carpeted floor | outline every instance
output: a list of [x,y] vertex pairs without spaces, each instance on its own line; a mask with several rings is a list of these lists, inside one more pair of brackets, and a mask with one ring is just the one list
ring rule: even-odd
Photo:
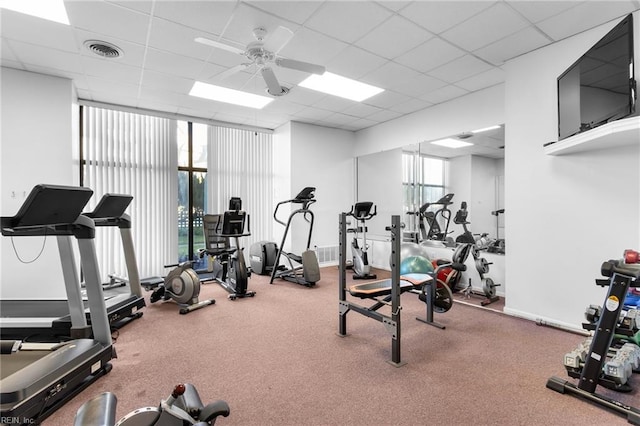
[[[574,348],[584,337],[456,302],[449,312],[437,315],[435,320],[447,326],[443,331],[413,319],[424,314],[424,304],[413,294],[402,295],[402,359],[408,363],[398,369],[387,362],[391,355],[391,338],[380,323],[353,312],[348,313],[348,337],[337,337],[338,319],[337,268],[322,268],[322,280],[312,289],[283,281],[268,285],[268,277],[252,276],[249,288],[258,292],[254,298],[227,300],[227,294],[218,284],[207,284],[202,288],[201,298],[215,297],[216,304],[186,315],[179,315],[177,306],[170,303],[147,305],[142,318],[121,329],[116,344],[119,358],[113,361],[113,370],[47,419],[45,425],[71,425],[78,406],[93,396],[105,391],[114,392],[118,397],[118,418],[139,407],[157,405],[178,382],[189,382],[195,384],[204,403],[218,398],[226,400],[231,408],[231,416],[218,420],[217,425],[564,425],[626,424],[625,419],[582,400],[548,390],[544,385],[551,375],[567,378],[562,365],[563,354]],[[617,396],[627,403],[638,405],[638,391]]]

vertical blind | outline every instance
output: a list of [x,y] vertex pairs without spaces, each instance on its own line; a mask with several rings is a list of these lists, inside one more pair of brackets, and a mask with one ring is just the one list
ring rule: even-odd
[[248,247],[256,241],[272,239],[273,219],[272,214],[273,180],[272,135],[253,131],[214,126],[210,126],[208,133],[208,160],[207,185],[209,193],[207,209],[207,213],[222,213],[228,209],[228,202],[231,197],[240,197],[242,201],[242,207],[250,216],[251,229],[252,235],[241,239],[242,247]]
[[[127,211],[132,221],[132,232],[140,277],[165,274],[165,264],[174,262],[177,257],[177,163],[176,122],[168,119],[93,107],[83,106],[83,135],[84,185],[94,190],[94,195],[86,209],[92,210],[105,193],[129,194],[134,197]],[[96,250],[101,271],[105,279],[107,274],[113,273],[126,276],[126,267],[118,228],[99,228],[96,235]]]

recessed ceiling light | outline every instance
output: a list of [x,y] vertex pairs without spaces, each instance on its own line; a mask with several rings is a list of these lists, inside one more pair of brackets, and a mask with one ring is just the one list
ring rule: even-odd
[[438,140],[430,142],[432,144],[446,147],[450,148],[454,148],[454,149],[473,145],[472,143],[466,142],[451,138],[445,138],[447,139]]
[[313,74],[299,84],[300,86],[325,93],[359,102],[364,100],[384,91],[383,89],[344,77],[328,72],[321,75]]
[[196,81],[189,93],[189,95],[232,104],[259,109],[262,108],[274,100],[272,98],[253,94]]
[[52,21],[68,25],[70,24],[63,1],[64,0],[0,0],[0,8],[9,9],[21,13]]
[[478,133],[487,131],[492,130],[498,129],[502,126],[498,125],[493,125],[495,126],[491,126],[479,129],[474,130],[470,131],[473,133]]

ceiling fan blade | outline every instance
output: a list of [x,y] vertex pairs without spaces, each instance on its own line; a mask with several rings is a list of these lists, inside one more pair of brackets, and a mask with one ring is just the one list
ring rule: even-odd
[[277,53],[290,41],[293,36],[293,32],[289,29],[280,25],[275,31],[268,36],[264,43],[263,48],[268,51],[273,53]]
[[244,55],[245,51],[230,45],[205,38],[201,37],[198,37],[193,40],[196,42],[216,48],[228,51],[237,54]]
[[235,66],[216,75],[215,78],[220,80],[224,80],[232,75],[244,70],[251,66],[253,64],[248,63],[244,63]]
[[276,96],[282,93],[282,88],[275,75],[272,69],[267,67],[262,67],[261,72],[262,76],[268,88],[268,92],[272,95]]
[[275,63],[279,66],[292,69],[319,75],[323,74],[327,69],[323,66],[314,64],[290,59],[282,58],[276,58]]

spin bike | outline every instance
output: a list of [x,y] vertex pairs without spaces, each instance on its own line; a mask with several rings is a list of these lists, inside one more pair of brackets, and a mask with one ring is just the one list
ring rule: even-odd
[[[241,198],[234,197],[230,200],[229,209],[223,215],[217,214],[206,214],[203,219],[204,230],[207,247],[200,250],[200,257],[209,256],[212,261],[209,272],[213,272],[215,281],[231,294],[227,295],[231,301],[237,298],[252,297],[256,295],[255,291],[247,291],[248,281],[252,271],[247,267],[244,255],[244,249],[240,247],[239,238],[251,235],[249,214],[241,210]],[[229,242],[232,237],[234,241],[234,246]],[[248,226],[245,234],[245,222]]]
[[[204,406],[195,387],[191,384],[178,384],[167,399],[161,401],[158,407],[144,407],[133,411],[127,414],[117,422],[117,426],[172,426],[195,425],[201,426],[214,425],[219,416],[227,417],[230,413],[229,405],[224,400],[219,400]],[[78,410],[75,417],[74,426],[114,426],[116,422],[116,414],[117,398],[112,392],[105,392],[84,403]]]
[[[347,232],[354,232],[354,237],[351,244],[352,257],[353,261],[352,268],[354,272],[353,279],[375,279],[376,275],[370,273],[370,266],[368,261],[366,231],[367,233],[366,221],[374,217],[377,213],[377,207],[371,202],[357,202],[346,215],[353,216],[360,225],[356,224],[356,228],[347,229]],[[363,239],[363,243],[361,248],[358,243],[358,233],[362,231]],[[371,211],[373,207],[373,212]]]
[[[273,216],[276,222],[286,227],[275,260],[271,275],[270,284],[273,284],[274,278],[279,278],[309,287],[313,286],[316,282],[320,280],[320,272],[316,254],[313,250],[310,250],[314,219],[314,214],[308,207],[317,201],[314,197],[315,187],[305,187],[295,198],[277,203]],[[289,252],[283,250],[291,224],[294,219],[297,215],[301,215],[309,225],[308,237],[305,250],[299,255]],[[292,211],[286,222],[278,218],[277,214],[280,207],[285,204],[290,204],[299,206],[296,210]],[[280,264],[281,257],[285,258],[289,266],[288,268]]]
[[166,265],[166,267],[176,267],[169,272],[165,278],[155,277],[148,278],[141,280],[141,286],[148,291],[153,291],[150,297],[150,302],[154,303],[161,300],[164,301],[172,300],[180,306],[179,314],[186,314],[193,311],[215,303],[215,299],[199,300],[200,286],[200,280],[198,275],[192,268],[192,262],[188,261],[175,265]]

